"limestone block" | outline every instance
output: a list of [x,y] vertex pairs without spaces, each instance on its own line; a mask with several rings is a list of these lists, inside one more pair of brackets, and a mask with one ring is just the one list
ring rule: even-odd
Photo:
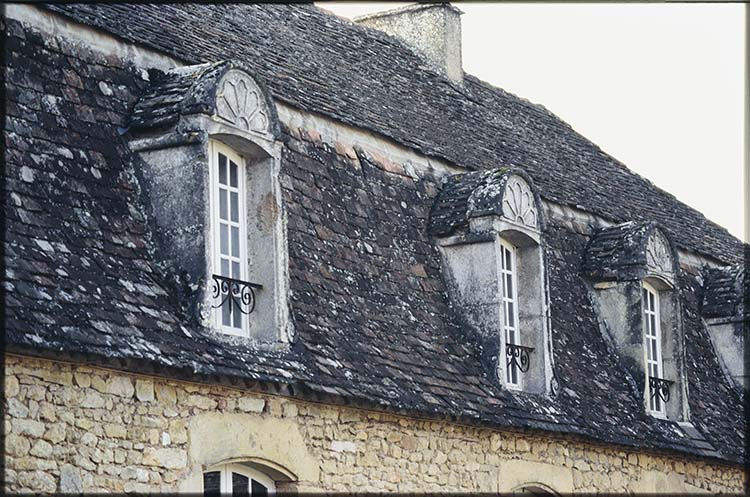
[[48,427],[42,438],[54,444],[57,444],[65,440],[66,434],[66,429],[65,425],[57,423],[59,424],[53,424]]
[[104,427],[104,431],[107,437],[116,438],[127,438],[127,431],[124,425],[118,424],[105,424]]
[[102,377],[97,375],[92,375],[90,381],[92,388],[102,393],[107,393],[107,387],[106,383]]
[[48,382],[63,385],[73,385],[73,374],[68,371],[62,371],[42,370],[42,379]]
[[90,432],[85,432],[81,437],[80,442],[85,445],[88,446],[92,446],[90,447],[96,446],[97,442],[97,438],[94,434]]
[[5,443],[5,451],[6,455],[20,457],[25,456],[29,451],[31,445],[29,439],[14,433],[6,434]]
[[176,404],[177,398],[176,391],[172,386],[160,383],[156,383],[154,387],[155,393],[156,398],[160,403],[168,405],[172,405]]
[[136,379],[135,389],[136,397],[141,401],[146,402],[150,402],[154,400],[154,384],[152,380]]
[[19,435],[28,435],[35,438],[39,438],[42,437],[45,431],[45,427],[43,423],[37,421],[24,419],[12,419],[12,432]]
[[91,375],[87,373],[84,373],[76,371],[74,374],[75,383],[79,386],[83,388],[87,388],[91,386]]
[[215,409],[217,405],[216,401],[203,395],[193,394],[195,395],[190,395],[184,400],[184,405],[198,408],[207,410],[211,410]]
[[142,464],[149,466],[156,466],[168,469],[183,469],[187,464],[187,454],[185,450],[181,449],[171,449],[163,448],[157,449],[148,447],[144,450]]
[[335,452],[356,452],[357,446],[354,442],[348,441],[343,441],[333,440],[330,445],[331,450]]
[[168,432],[170,438],[173,443],[178,444],[182,444],[188,442],[186,422],[181,419],[177,419],[170,422]]
[[51,403],[47,402],[40,402],[39,407],[38,414],[40,418],[47,421],[54,422],[57,420],[57,415],[55,411],[55,407]]
[[88,390],[83,396],[81,400],[79,406],[87,408],[103,408],[105,405],[105,400],[103,396],[99,393],[92,390]]
[[8,398],[16,397],[19,393],[19,383],[18,378],[14,375],[6,375],[4,382],[4,389],[5,397]]
[[7,398],[7,405],[6,416],[13,418],[24,418],[28,417],[29,413],[29,409],[21,402],[14,398]]
[[40,492],[51,493],[55,492],[57,486],[53,477],[45,472],[37,470],[38,471],[23,471],[18,474],[18,483],[22,486],[31,489],[35,492]]
[[114,376],[109,379],[106,384],[106,392],[115,395],[125,398],[132,398],[135,392],[135,389],[131,378],[124,376]]
[[47,442],[43,440],[37,440],[33,447],[31,449],[29,453],[34,456],[44,459],[51,457],[52,453],[52,446]]

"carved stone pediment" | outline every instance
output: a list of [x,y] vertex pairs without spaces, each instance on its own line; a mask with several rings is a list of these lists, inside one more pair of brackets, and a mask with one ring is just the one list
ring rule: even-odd
[[455,175],[447,178],[432,208],[428,228],[429,233],[436,236],[448,236],[464,230],[472,219],[495,217],[511,226],[519,227],[526,231],[539,234],[543,228],[540,209],[540,201],[529,179],[522,171],[506,168],[498,168],[490,170],[477,171]]
[[255,131],[263,133],[267,131],[269,122],[268,110],[260,88],[250,76],[243,71],[232,69],[226,73],[217,85],[216,102],[216,116],[221,119],[245,131]]
[[194,118],[203,116],[223,125],[271,139],[278,134],[279,125],[271,98],[243,64],[231,61],[217,62],[176,68],[154,76],[154,81],[135,106],[130,122],[130,129],[137,134],[148,133],[164,134],[175,131],[181,132],[195,128],[187,122]]
[[502,203],[502,215],[511,222],[526,226],[533,229],[538,229],[538,211],[532,190],[528,183],[519,176],[513,175],[508,178],[505,186]]

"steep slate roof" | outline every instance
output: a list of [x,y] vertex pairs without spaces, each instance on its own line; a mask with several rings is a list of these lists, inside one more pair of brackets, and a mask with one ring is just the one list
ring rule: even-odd
[[617,221],[659,221],[673,237],[677,245],[732,263],[741,262],[741,243],[722,228],[625,167],[545,109],[468,75],[462,88],[429,69],[410,49],[386,34],[326,14],[312,6],[262,5],[84,5],[48,5],[52,10],[192,64],[229,59],[240,59],[267,85],[274,97],[300,108],[330,116],[357,127],[370,129],[415,149],[471,169],[517,166],[529,173],[545,198],[582,208]]
[[702,309],[702,315],[706,317],[719,318],[737,317],[744,316],[750,319],[750,278],[744,265],[735,265],[719,268],[707,268],[704,279]]
[[[288,212],[292,311],[297,338],[291,351],[275,353],[255,350],[239,341],[186,328],[187,319],[157,261],[133,162],[121,135],[139,98],[149,87],[138,69],[23,29],[8,20],[6,156],[6,346],[13,351],[136,360],[191,374],[267,381],[393,408],[477,420],[497,426],[528,427],[585,435],[605,442],[674,450],[738,461],[743,458],[742,407],[733,390],[726,385],[698,313],[697,282],[684,274],[679,286],[684,302],[690,400],[696,433],[645,415],[640,397],[608,349],[579,269],[587,238],[551,224],[545,231],[549,272],[555,368],[561,394],[552,398],[505,391],[481,369],[476,342],[461,326],[445,295],[439,255],[425,228],[435,195],[434,184],[396,180],[361,150],[357,164],[320,144],[291,139],[283,157],[283,193]],[[451,85],[417,66],[413,54],[393,40],[325,15],[310,7],[264,6],[55,6],[49,7],[90,23],[116,23],[107,28],[176,50],[183,43],[210,58],[213,50],[240,35],[244,43],[233,48],[264,75],[273,93],[298,87],[300,103],[325,113],[354,113],[360,99],[389,98],[352,73],[351,89],[336,77],[329,84],[349,93],[352,100],[339,111],[313,90],[324,91],[326,80],[304,79],[328,66],[325,57],[345,57],[360,37],[375,45],[359,44],[376,69],[405,83],[389,71],[391,66],[416,71],[414,99],[424,98],[429,86]],[[490,105],[483,119],[506,122],[507,145],[497,156],[526,143],[518,134],[536,129],[533,120],[504,121],[512,112]],[[548,114],[498,90],[491,91],[511,109]],[[202,38],[206,14],[223,27],[221,43]],[[369,113],[359,123],[396,130],[397,123]],[[431,148],[445,147],[438,130]],[[384,65],[379,56],[399,56]],[[345,49],[334,50],[338,34]],[[561,123],[560,134],[573,133]],[[247,32],[239,25],[261,27]],[[172,39],[178,24],[184,31]],[[541,164],[531,154],[528,164]]]

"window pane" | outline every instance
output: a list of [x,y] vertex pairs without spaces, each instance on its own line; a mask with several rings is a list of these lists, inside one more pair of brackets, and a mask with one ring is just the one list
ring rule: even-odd
[[513,270],[512,266],[511,257],[511,253],[509,249],[504,248],[505,258],[505,269],[509,271]]
[[653,311],[655,310],[654,295],[652,292],[649,292],[649,309]]
[[232,273],[231,277],[237,279],[241,279],[240,268],[240,264],[238,263],[240,262],[232,261]]
[[238,168],[237,164],[232,161],[230,161],[230,186],[236,188],[238,185]]
[[657,354],[657,345],[656,341],[651,341],[651,356],[654,361],[656,361],[658,357]]
[[231,220],[234,222],[239,222],[239,205],[238,194],[235,192],[231,192]]
[[267,497],[268,493],[268,489],[264,485],[260,483],[255,480],[252,480],[251,492],[253,497]]
[[232,472],[232,497],[249,497],[250,493],[249,478],[243,475]]
[[515,328],[516,323],[515,322],[515,307],[513,302],[508,302],[506,316],[507,314],[507,320],[508,324],[511,328]]
[[229,255],[228,225],[222,223],[220,226],[220,253],[224,255]]
[[[222,311],[222,325],[227,326],[231,326],[232,324],[230,304],[231,296],[230,294],[221,309]],[[230,291],[231,293],[231,288]]]
[[240,257],[240,244],[239,227],[233,226],[232,228],[231,226],[232,252],[231,256],[236,257]]
[[220,497],[220,471],[213,471],[211,472],[207,472],[203,474],[203,490],[204,496],[209,497]]
[[219,190],[219,213],[220,219],[224,220],[228,220],[227,207],[227,191],[221,187]]
[[506,278],[506,282],[507,292],[506,297],[510,299],[514,298],[513,279],[512,274],[508,273],[505,278]]
[[[233,310],[233,322],[232,326],[235,328],[241,329],[242,327],[242,315],[238,308],[235,307]],[[240,299],[239,295],[237,298]]]
[[229,260],[222,257],[221,262],[221,269],[220,274],[223,276],[231,277],[231,275],[229,271]]
[[227,159],[223,154],[219,153],[218,155],[219,159],[218,161],[219,165],[219,180],[220,184],[227,185]]

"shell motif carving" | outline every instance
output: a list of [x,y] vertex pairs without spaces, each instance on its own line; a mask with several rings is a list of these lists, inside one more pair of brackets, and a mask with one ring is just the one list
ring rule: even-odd
[[225,75],[219,85],[216,100],[216,110],[217,116],[231,123],[239,129],[266,132],[269,122],[268,115],[260,89],[245,73],[233,69]]
[[503,198],[502,207],[503,216],[513,222],[538,229],[538,215],[537,208],[532,190],[526,182],[521,178],[517,176],[511,176],[507,181]]
[[672,255],[669,243],[663,234],[658,230],[654,230],[648,241],[646,249],[646,262],[649,267],[659,273],[669,274],[673,273]]

